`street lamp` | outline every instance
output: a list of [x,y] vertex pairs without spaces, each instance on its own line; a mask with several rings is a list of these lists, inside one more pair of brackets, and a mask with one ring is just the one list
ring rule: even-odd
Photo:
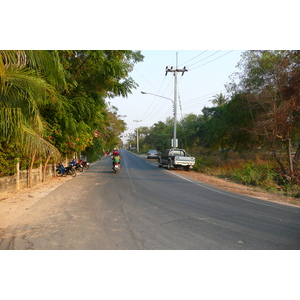
[[173,99],[158,95],[144,91],[141,91],[142,94],[147,94],[156,96],[162,98],[167,99],[172,101],[173,104]]
[[[174,106],[174,125],[173,138],[172,147],[176,148],[177,146],[176,130],[177,120],[177,108],[175,104],[177,103],[172,101],[174,100],[170,98],[169,98],[159,95],[151,93],[145,91],[141,91],[142,94],[148,94],[162,98],[166,99],[171,100]],[[175,99],[176,101],[176,98]]]

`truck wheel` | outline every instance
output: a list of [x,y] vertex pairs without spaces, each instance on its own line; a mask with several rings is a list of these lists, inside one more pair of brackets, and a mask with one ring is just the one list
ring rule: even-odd
[[158,160],[158,167],[160,167],[161,169],[162,165],[162,164],[160,160]]
[[189,166],[186,166],[185,169],[185,171],[190,171],[191,170]]
[[170,160],[168,163],[167,169],[169,170],[172,170],[172,164]]

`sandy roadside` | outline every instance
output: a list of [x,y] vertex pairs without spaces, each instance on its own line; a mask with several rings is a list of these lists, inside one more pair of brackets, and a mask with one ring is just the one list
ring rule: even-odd
[[30,188],[23,189],[19,191],[10,193],[4,192],[0,192],[0,230],[12,224],[14,219],[23,214],[33,205],[45,196],[65,182],[72,179],[71,175],[64,177],[54,177],[50,179],[43,183],[42,182]]

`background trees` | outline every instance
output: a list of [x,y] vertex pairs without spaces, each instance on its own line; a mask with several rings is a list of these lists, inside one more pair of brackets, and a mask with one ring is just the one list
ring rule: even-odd
[[[214,107],[205,107],[200,115],[192,114],[183,117],[178,124],[178,133],[179,147],[194,150],[206,149],[206,151],[225,149],[237,150],[241,152],[263,149],[273,157],[283,173],[293,173],[299,160],[300,153],[300,51],[245,51],[239,65],[241,71],[233,75],[230,83],[226,86],[229,94],[226,98],[223,94],[215,95],[212,100]],[[149,128],[148,133],[140,141],[141,145],[145,144],[154,149],[169,148],[172,136],[173,124],[169,119],[165,123],[160,122]],[[292,154],[293,150],[297,152],[294,158]]]
[[251,131],[252,135],[257,137],[261,144],[269,149],[285,174],[286,170],[278,154],[284,150],[289,161],[289,170],[293,173],[293,165],[291,157],[291,146],[292,140],[296,142],[299,138],[300,90],[300,50],[295,51],[246,51],[239,65],[243,67],[243,72],[237,74],[238,82],[232,85],[234,92],[241,91],[247,96],[248,106],[252,116],[252,127]]

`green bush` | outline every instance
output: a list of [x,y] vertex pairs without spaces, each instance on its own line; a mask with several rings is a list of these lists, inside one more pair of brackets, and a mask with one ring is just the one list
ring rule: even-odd
[[268,164],[264,165],[255,165],[252,161],[248,161],[248,162],[244,164],[243,163],[241,167],[234,170],[234,173],[231,178],[238,182],[242,183],[246,185],[260,186],[267,187],[274,185],[274,179],[276,175],[276,172],[275,172],[270,168]]
[[15,174],[16,172],[16,165],[20,154],[17,150],[16,145],[12,143],[5,143],[4,139],[0,139],[0,167],[1,165],[0,172],[0,177],[10,176]]

